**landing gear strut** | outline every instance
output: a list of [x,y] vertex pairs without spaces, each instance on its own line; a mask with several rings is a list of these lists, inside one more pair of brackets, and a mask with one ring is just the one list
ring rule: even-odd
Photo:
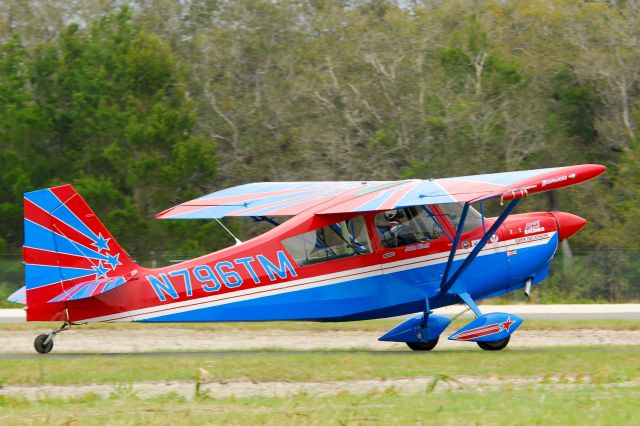
[[36,337],[34,341],[34,347],[37,352],[43,354],[47,354],[52,350],[55,336],[59,333],[66,330],[70,329],[73,324],[69,322],[65,322],[59,329],[53,331],[48,334],[41,334]]

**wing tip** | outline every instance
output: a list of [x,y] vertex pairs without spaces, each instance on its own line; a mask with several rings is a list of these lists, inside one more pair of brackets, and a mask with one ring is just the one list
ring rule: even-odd
[[154,215],[154,218],[157,219],[165,219],[169,217],[170,215],[170,211],[173,210],[173,206],[169,208]]
[[607,169],[607,167],[603,165],[599,164],[581,164],[583,165],[569,166],[569,169],[577,169],[578,172],[585,173],[580,178],[578,182],[583,182],[594,178],[599,176],[604,173]]
[[605,172],[607,169],[607,167],[603,165],[597,164],[590,164],[590,165],[596,174],[594,175],[597,176],[598,176]]

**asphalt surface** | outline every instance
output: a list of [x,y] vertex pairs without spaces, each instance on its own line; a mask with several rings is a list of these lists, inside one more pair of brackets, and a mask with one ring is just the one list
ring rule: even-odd
[[[55,353],[55,351],[45,355],[35,353],[31,354],[13,353],[0,354],[0,359],[29,359],[50,358],[71,359],[99,357],[115,358],[130,357],[165,358],[188,357],[202,357],[213,358],[256,356],[284,356],[306,354],[339,355],[377,355],[382,356],[395,355],[418,356],[438,356],[455,353],[478,353],[482,351],[473,345],[472,349],[437,350],[425,352],[402,350],[364,350],[334,351],[330,350],[324,351],[313,350],[289,351],[217,351],[145,352],[111,353]],[[586,347],[584,348],[513,348],[499,352],[500,354],[545,353],[608,353],[612,354],[629,353],[640,353],[640,348],[600,348]]]

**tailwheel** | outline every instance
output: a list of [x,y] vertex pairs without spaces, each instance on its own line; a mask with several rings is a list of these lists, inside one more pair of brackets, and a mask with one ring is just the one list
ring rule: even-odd
[[34,347],[37,352],[43,354],[47,354],[52,350],[53,346],[53,341],[57,334],[63,331],[70,329],[72,325],[78,325],[70,322],[64,322],[62,326],[56,330],[54,330],[47,334],[41,334],[36,337],[34,341]]
[[50,337],[48,334],[41,334],[36,337],[34,341],[34,347],[37,352],[43,354],[49,353],[53,347],[53,336]]
[[476,342],[481,349],[489,351],[496,351],[504,349],[508,344],[510,340],[510,336],[507,337],[503,339],[494,341]]
[[435,339],[424,342],[406,342],[407,346],[414,351],[429,351],[433,349],[437,344],[439,340],[439,337],[436,337]]

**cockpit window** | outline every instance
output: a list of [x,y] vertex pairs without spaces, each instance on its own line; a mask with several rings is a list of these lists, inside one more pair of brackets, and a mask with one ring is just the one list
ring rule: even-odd
[[312,264],[364,254],[371,253],[371,244],[363,217],[359,216],[347,220],[335,223],[326,227],[311,231],[283,240],[283,244],[298,266],[302,266]]
[[[457,230],[459,223],[464,203],[448,203],[446,204],[440,204],[439,206],[444,215],[448,217],[454,230]],[[482,215],[476,210],[470,206],[469,207],[463,229],[463,233],[473,230],[482,225]]]
[[376,227],[378,231],[382,245],[386,248],[390,248],[397,247],[419,242],[424,242],[439,238],[442,234],[442,229],[426,211],[422,206],[415,206],[387,211],[376,215],[375,220]]

